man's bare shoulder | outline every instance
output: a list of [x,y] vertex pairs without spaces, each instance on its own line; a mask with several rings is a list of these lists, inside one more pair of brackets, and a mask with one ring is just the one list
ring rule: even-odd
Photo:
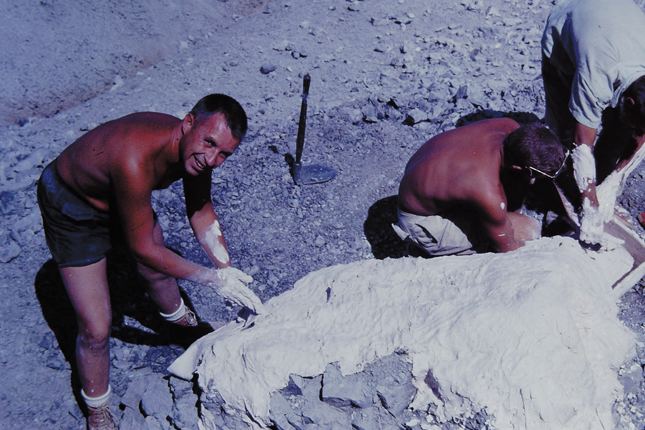
[[496,118],[486,119],[474,122],[461,128],[470,127],[476,129],[494,132],[511,132],[520,127],[519,123],[511,118],[507,117],[502,117],[500,118]]
[[134,133],[139,132],[161,131],[166,128],[173,128],[180,120],[172,115],[154,112],[135,112],[105,123],[97,128],[98,129],[102,128],[107,130],[112,129],[117,129],[126,132]]
[[150,112],[138,112],[115,119],[98,126],[82,136],[62,152],[57,161],[57,169],[64,182],[80,194],[86,196],[97,207],[104,209],[108,207],[108,197],[118,178],[124,182],[147,188],[156,187],[175,178],[167,178],[168,173],[163,160],[167,159],[164,154],[173,135],[173,131],[181,121],[177,118],[167,114]]

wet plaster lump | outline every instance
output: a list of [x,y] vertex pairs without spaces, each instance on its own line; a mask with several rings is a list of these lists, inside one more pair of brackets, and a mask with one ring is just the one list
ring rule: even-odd
[[[309,274],[297,282],[293,289],[266,302],[268,313],[257,317],[253,324],[231,323],[199,340],[170,366],[170,372],[188,380],[196,373],[203,396],[215,392],[229,408],[236,410],[251,429],[274,425],[285,417],[272,410],[271,394],[292,385],[295,377],[309,378],[330,372],[329,363],[336,363],[339,374],[348,375],[365,370],[371,362],[399,353],[410,365],[415,392],[410,398],[409,410],[431,411],[434,422],[449,422],[457,417],[476,416],[484,409],[493,428],[516,429],[524,428],[613,429],[612,405],[624,391],[617,378],[617,368],[634,353],[634,336],[617,318],[618,291],[611,291],[611,285],[631,268],[632,257],[621,247],[607,252],[586,251],[571,238],[541,238],[514,252],[430,259],[410,258],[360,261],[326,268]],[[200,415],[202,428],[216,428],[218,411],[209,411],[205,402]]]

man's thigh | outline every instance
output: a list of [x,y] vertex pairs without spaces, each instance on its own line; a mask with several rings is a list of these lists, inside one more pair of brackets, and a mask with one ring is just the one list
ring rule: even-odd
[[432,256],[453,255],[458,254],[460,255],[471,254],[475,252],[473,245],[465,233],[452,221],[437,215],[427,216],[418,216],[411,214],[400,212],[398,225],[408,233],[411,241],[428,255]]
[[86,330],[95,335],[108,336],[111,319],[111,305],[106,271],[107,267],[106,259],[104,258],[96,262],[85,266],[73,267],[60,267],[59,271],[69,298],[74,309],[81,328]]

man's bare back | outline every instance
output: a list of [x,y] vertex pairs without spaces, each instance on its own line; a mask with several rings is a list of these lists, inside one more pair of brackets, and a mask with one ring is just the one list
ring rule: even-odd
[[[394,227],[401,238],[410,237],[430,255],[445,255],[489,249],[502,252],[518,248],[524,241],[537,236],[539,230],[534,221],[520,214],[509,212],[508,193],[505,187],[508,178],[516,175],[520,182],[529,177],[518,172],[531,172],[529,167],[534,168],[525,160],[514,163],[505,152],[511,135],[513,142],[522,142],[524,148],[531,139],[537,142],[546,141],[559,152],[562,161],[564,154],[556,137],[542,126],[522,126],[510,118],[498,118],[480,121],[442,133],[426,142],[411,158],[406,167],[399,189],[399,223]],[[523,148],[524,154],[534,152]],[[544,139],[545,130],[549,137]]]
[[506,206],[506,200],[501,188],[500,173],[503,140],[513,131],[519,127],[518,123],[508,118],[496,119],[481,121],[440,134],[427,141],[409,160],[399,190],[399,205],[405,211],[420,215],[433,215],[452,210],[456,206],[469,206],[471,202],[487,198],[493,199],[498,206],[502,203]]

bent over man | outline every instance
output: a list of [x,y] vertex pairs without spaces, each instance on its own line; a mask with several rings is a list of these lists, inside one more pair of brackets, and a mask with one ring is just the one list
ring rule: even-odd
[[555,135],[545,127],[537,123],[521,126],[511,118],[497,118],[480,121],[439,134],[428,141],[413,155],[407,164],[400,186],[398,198],[399,209],[398,222],[392,227],[403,240],[409,240],[428,255],[435,256],[491,251],[498,252],[510,251],[520,247],[527,240],[539,238],[540,226],[534,219],[511,211],[511,200],[521,202],[530,184],[538,177],[555,178],[563,169],[566,159],[563,147]]
[[[246,285],[253,279],[231,266],[226,244],[211,199],[211,171],[222,164],[237,148],[247,129],[247,117],[241,105],[229,96],[214,93],[201,99],[182,120],[166,114],[149,112],[132,114],[106,123],[85,134],[64,150],[43,172],[38,184],[38,196],[47,242],[60,273],[77,318],[76,359],[82,388],[81,393],[88,410],[88,426],[91,430],[116,428],[108,407],[109,387],[109,341],[111,310],[106,269],[106,252],[120,241],[127,246],[137,261],[139,271],[146,281],[151,298],[158,305],[161,316],[169,322],[181,326],[197,326],[196,316],[183,304],[175,278],[185,279],[213,287],[223,297],[258,313],[262,311],[262,303]],[[188,219],[196,237],[216,269],[204,267],[181,257],[167,248],[151,204],[152,190],[165,188],[182,179]]]
[[[582,210],[580,240],[591,243],[599,243],[603,236],[603,223],[613,216],[614,202],[601,202],[605,209],[600,212],[596,187],[607,175],[638,162],[636,156],[641,157],[645,140],[645,13],[631,0],[565,0],[557,5],[548,16],[542,39],[542,69],[546,100],[546,121],[567,147],[573,147],[572,156],[576,181],[580,192]],[[596,132],[603,129],[599,140]]]

